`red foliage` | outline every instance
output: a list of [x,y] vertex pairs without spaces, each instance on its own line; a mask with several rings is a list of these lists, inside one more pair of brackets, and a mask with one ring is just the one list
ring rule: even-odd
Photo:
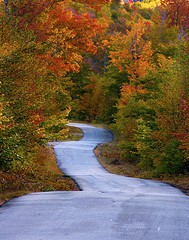
[[[49,69],[59,76],[63,75],[66,72],[73,71],[77,72],[79,69],[79,65],[82,60],[82,54],[87,52],[91,53],[95,53],[97,49],[92,39],[95,37],[97,32],[101,34],[102,26],[91,12],[85,10],[81,13],[77,12],[73,7],[64,1],[50,0],[43,0],[39,1],[35,0],[31,1],[27,0],[22,0],[14,6],[12,3],[12,8],[13,16],[18,23],[17,27],[23,30],[27,30],[32,31],[38,43],[45,46],[43,54],[39,54],[39,57],[49,63]],[[104,0],[92,1],[88,0],[84,1],[76,1],[77,2],[83,3],[92,8],[100,7],[109,0]]]
[[161,5],[166,9],[167,13],[167,18],[170,19],[172,25],[176,25],[180,27],[183,31],[187,30],[189,26],[189,0],[161,0]]

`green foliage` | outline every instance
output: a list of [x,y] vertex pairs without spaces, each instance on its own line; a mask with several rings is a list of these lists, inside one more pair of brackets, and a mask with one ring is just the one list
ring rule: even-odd
[[24,146],[20,137],[14,134],[13,134],[12,130],[11,132],[6,131],[6,133],[2,133],[1,131],[0,140],[0,153],[1,151],[0,158],[0,168],[3,169],[8,169],[12,167],[14,161],[18,161],[22,162],[24,161],[26,157],[24,151]]
[[135,146],[135,143],[132,141],[127,140],[129,139],[125,139],[121,141],[120,141],[119,145],[118,145],[121,151],[121,155],[124,160],[125,161],[131,163],[138,164],[140,160],[140,155],[139,155]]
[[168,143],[164,142],[165,145],[160,149],[160,153],[158,157],[159,158],[154,158],[154,162],[155,168],[154,174],[157,176],[160,174],[177,174],[184,173],[184,154],[182,150],[180,148],[181,143],[177,140],[176,139],[172,139],[167,142]]
[[149,123],[141,118],[140,117],[137,121],[137,125],[135,134],[134,135],[134,139],[135,145],[137,152],[140,157],[139,167],[144,170],[149,170],[153,169],[153,156],[154,158],[153,152],[154,146],[151,135],[152,133],[152,129],[146,124]]
[[45,134],[45,130],[42,126],[46,121],[51,122],[51,125],[56,124],[55,118],[59,118],[59,122],[67,123],[66,119],[69,111],[69,102],[70,98],[67,90],[68,80],[51,73],[48,67],[49,63],[40,58],[41,53],[45,51],[44,45],[36,41],[36,37],[35,32],[20,24],[21,16],[3,13],[0,16],[0,27],[2,31],[0,37],[0,60],[1,98],[2,100],[0,116],[1,132],[0,131],[1,151],[0,169],[10,169],[18,162],[22,163],[27,162],[35,150],[36,145],[40,145],[44,143]]

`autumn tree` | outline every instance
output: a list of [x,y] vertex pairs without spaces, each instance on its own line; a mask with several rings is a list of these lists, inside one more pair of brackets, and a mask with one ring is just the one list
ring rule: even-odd
[[187,0],[161,0],[161,4],[162,6],[166,11],[167,14],[166,19],[171,22],[169,23],[177,26],[180,28],[180,34],[185,33],[187,30],[189,26],[189,14],[188,16],[189,8],[189,1]]
[[116,37],[113,36],[111,42],[112,47],[110,54],[111,62],[121,71],[126,70],[129,76],[129,80],[134,84],[137,83],[138,79],[145,76],[150,68],[150,63],[153,52],[151,48],[151,43],[147,40],[146,36],[146,32],[148,31],[150,23],[141,20],[137,20],[137,22],[133,22],[132,29],[124,35],[120,34],[116,34]]
[[[94,15],[84,9],[79,13],[74,7],[74,1],[31,1],[24,0],[17,2],[9,0],[5,6],[1,4],[1,40],[1,62],[0,67],[2,92],[1,119],[1,152],[2,154],[0,166],[6,168],[10,168],[16,162],[25,161],[36,145],[46,138],[45,133],[49,134],[53,131],[61,130],[58,126],[63,127],[67,121],[67,117],[70,111],[70,87],[72,84],[69,77],[65,77],[68,72],[78,72],[83,58],[83,54],[87,52],[92,53],[96,53],[96,48],[92,40],[96,35],[97,31],[101,31],[101,24],[95,19],[95,14],[105,1],[99,1],[94,6],[91,1],[87,1],[88,9],[93,9]],[[82,0],[77,3],[83,4]],[[66,133],[63,130],[62,134]]]
[[[183,109],[187,109],[186,97],[184,101],[181,92],[185,91],[180,80],[182,78],[178,73],[182,71],[177,68],[181,65],[177,62],[178,42],[178,29],[174,26],[169,25],[166,19],[162,18],[165,11],[157,7],[151,20],[147,22],[143,20],[138,23],[137,21],[131,21],[131,29],[127,29],[127,34],[120,33],[112,37],[113,40],[110,53],[111,63],[117,67],[121,73],[127,72],[128,76],[123,84],[121,88],[121,95],[117,107],[118,110],[115,119],[116,123],[115,125],[121,136],[119,145],[124,159],[131,162],[137,163],[139,167],[145,171],[152,171],[155,175],[167,173],[177,173],[182,172],[184,165],[187,170],[185,162],[188,157],[187,151],[182,149],[182,145],[186,147],[186,136],[180,126],[185,126],[186,120],[183,121]],[[134,10],[133,15],[139,17]],[[160,105],[164,103],[164,111]],[[182,102],[185,107],[181,107],[180,102]],[[141,55],[144,54],[144,59]]]

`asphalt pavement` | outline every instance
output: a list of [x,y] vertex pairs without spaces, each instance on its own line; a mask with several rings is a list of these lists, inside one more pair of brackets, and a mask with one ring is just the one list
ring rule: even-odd
[[72,177],[77,183],[82,191],[74,192],[56,192],[34,193],[23,196],[12,200],[3,205],[0,209],[0,240],[110,240],[189,240],[189,197],[184,195],[181,191],[167,184],[156,181],[138,179],[120,176],[108,173],[97,160],[93,151],[97,144],[112,141],[113,136],[108,130],[97,128],[84,124],[74,124],[69,125],[80,127],[85,135],[80,141],[64,142],[55,144],[54,149],[59,168],[66,174]]

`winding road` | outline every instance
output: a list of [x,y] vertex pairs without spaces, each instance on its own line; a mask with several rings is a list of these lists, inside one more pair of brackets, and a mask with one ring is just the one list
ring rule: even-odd
[[77,183],[82,191],[72,192],[56,192],[34,193],[23,196],[12,200],[3,205],[0,209],[0,240],[189,240],[189,197],[185,195],[179,190],[161,182],[124,177],[108,173],[99,163],[94,155],[93,151],[97,144],[112,141],[112,135],[108,130],[92,127],[91,125],[74,123],[69,125],[81,128],[84,133],[84,137],[80,141],[64,142],[58,144],[54,146],[54,150],[59,168],[66,174],[72,177]]

